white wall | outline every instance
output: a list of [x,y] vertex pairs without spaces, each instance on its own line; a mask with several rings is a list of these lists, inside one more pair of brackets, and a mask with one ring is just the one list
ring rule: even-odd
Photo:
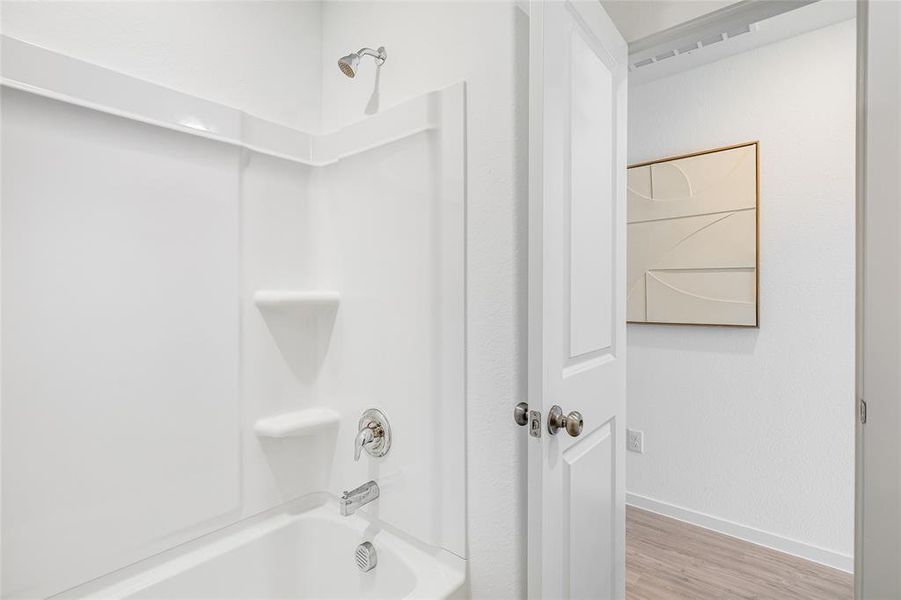
[[164,1],[106,2],[4,1],[0,13],[0,30],[4,34],[149,81],[237,108],[263,118],[309,131],[316,131],[319,123],[321,22],[321,2],[168,2]]
[[630,163],[754,140],[760,140],[760,329],[629,325],[628,426],[645,432],[645,454],[628,454],[627,483],[628,493],[713,517],[734,533],[758,535],[758,539],[849,569],[853,535],[854,199],[855,23],[848,21],[630,89]]
[[472,593],[475,598],[509,598],[524,595],[525,513],[524,458],[526,435],[511,423],[512,407],[525,396],[525,285],[526,235],[528,18],[510,3],[402,2],[327,2],[323,10],[323,121],[326,131],[340,124],[364,118],[372,99],[376,71],[372,62],[364,61],[355,80],[345,78],[336,67],[337,58],[362,46],[386,46],[389,58],[381,70],[378,90],[381,107],[459,81],[467,82],[467,405],[469,554]]

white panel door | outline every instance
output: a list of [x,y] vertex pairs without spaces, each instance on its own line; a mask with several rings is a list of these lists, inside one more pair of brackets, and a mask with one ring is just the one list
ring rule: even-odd
[[[623,598],[624,592],[625,229],[626,45],[598,2],[533,2],[530,6],[530,122],[529,457],[529,596],[533,598]],[[574,410],[582,414],[582,430],[578,432],[578,415],[572,415],[571,423],[552,434],[548,421],[557,405],[565,416]]]

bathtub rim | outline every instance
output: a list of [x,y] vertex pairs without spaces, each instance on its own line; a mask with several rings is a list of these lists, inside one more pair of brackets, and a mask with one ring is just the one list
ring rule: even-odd
[[[204,564],[295,522],[300,518],[324,518],[330,521],[340,521],[337,498],[326,492],[316,492],[282,504],[91,580],[48,597],[52,600],[101,597],[108,600],[124,598],[186,571],[190,568]],[[361,511],[351,516],[349,524],[353,530],[371,530],[374,526],[377,533],[388,534],[375,545],[388,545],[413,571],[416,582],[415,587],[405,598],[459,597],[465,590],[468,570],[466,560],[445,549],[428,545],[396,528]],[[414,567],[421,566],[423,558],[433,561],[434,571],[424,578]],[[416,551],[412,557],[404,556],[399,546],[407,546]],[[436,597],[436,575],[445,594]]]

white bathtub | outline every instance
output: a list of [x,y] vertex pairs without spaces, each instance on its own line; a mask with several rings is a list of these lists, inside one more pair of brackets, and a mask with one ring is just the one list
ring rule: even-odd
[[[429,548],[391,532],[359,515],[341,518],[334,500],[314,507],[296,507],[258,519],[254,523],[201,539],[154,559],[152,565],[138,565],[67,593],[65,597],[157,599],[221,599],[234,598],[257,599],[294,598],[298,599],[435,598],[465,598],[465,561],[443,550]],[[354,550],[362,541],[371,541],[377,552],[377,566],[369,572],[361,572],[355,563]]]

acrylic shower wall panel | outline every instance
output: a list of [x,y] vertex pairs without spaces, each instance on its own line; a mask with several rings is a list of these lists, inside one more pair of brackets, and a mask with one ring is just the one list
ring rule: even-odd
[[4,87],[2,93],[2,344],[3,596],[46,596],[172,546],[230,521],[240,506],[238,411],[238,214],[239,152],[233,147]]
[[[373,478],[380,483],[381,500],[364,511],[426,542],[465,557],[465,470],[464,321],[463,86],[455,86],[432,96],[426,105],[436,128],[406,136],[394,142],[345,159],[323,170],[314,220],[320,284],[341,291],[341,305],[316,393],[341,404],[343,417],[335,459],[334,489],[351,489]],[[358,463],[353,462],[353,443],[361,413],[372,406],[385,412],[392,430],[392,446],[386,457],[375,459],[364,453]],[[404,105],[416,110],[422,99]],[[397,117],[388,114],[387,124]]]

